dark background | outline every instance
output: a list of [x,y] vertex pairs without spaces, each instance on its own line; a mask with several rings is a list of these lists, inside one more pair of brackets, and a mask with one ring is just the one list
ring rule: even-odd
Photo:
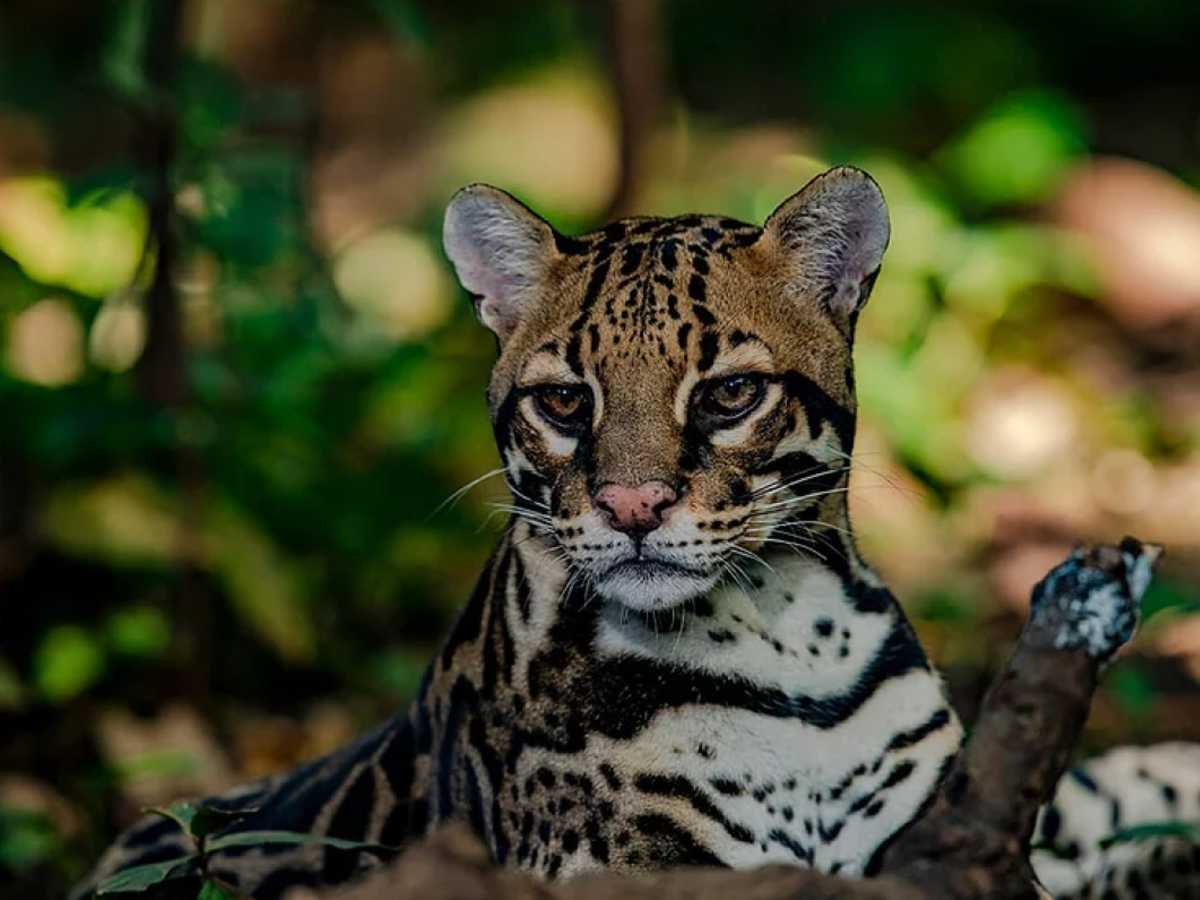
[[514,191],[567,231],[593,227],[615,212],[717,212],[757,221],[826,164],[853,161],[877,175],[891,203],[894,243],[861,329],[857,354],[862,411],[853,499],[862,545],[904,601],[967,714],[1019,627],[1029,586],[1076,540],[1138,535],[1169,547],[1137,644],[1110,671],[1088,727],[1088,746],[1200,735],[1200,124],[1195,42],[1200,4],[1164,1],[927,3],[508,2],[209,0],[7,0],[0,9],[0,896],[56,898],[139,808],[180,794],[217,790],[329,750],[407,702],[426,661],[502,526],[500,479],[491,478],[439,511],[447,495],[496,466],[482,394],[494,344],[475,323],[439,247],[441,209],[456,186],[482,179]]

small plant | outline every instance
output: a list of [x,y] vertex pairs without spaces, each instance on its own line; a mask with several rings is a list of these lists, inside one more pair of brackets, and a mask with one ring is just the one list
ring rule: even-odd
[[202,883],[196,900],[238,900],[244,896],[209,870],[211,856],[227,848],[249,846],[318,844],[339,849],[391,854],[397,849],[382,845],[289,831],[267,830],[228,831],[258,811],[259,807],[230,807],[215,801],[180,801],[163,808],[152,808],[146,811],[171,819],[190,840],[193,850],[171,859],[132,867],[118,872],[100,883],[96,891],[97,895],[144,892],[171,880],[192,877],[199,878]]

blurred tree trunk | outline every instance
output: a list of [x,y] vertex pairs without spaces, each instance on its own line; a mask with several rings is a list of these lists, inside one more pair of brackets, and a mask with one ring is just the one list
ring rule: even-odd
[[631,214],[635,200],[635,192],[643,174],[646,147],[661,113],[665,91],[665,62],[662,41],[662,20],[660,0],[609,0],[607,11],[609,61],[618,105],[619,121],[619,166],[618,181],[605,216],[609,219]]
[[180,309],[174,282],[178,253],[175,217],[173,175],[178,146],[178,107],[176,91],[184,0],[156,0],[150,4],[145,50],[145,75],[150,88],[144,142],[147,170],[150,180],[148,244],[154,252],[154,272],[147,298],[147,333],[144,353],[139,362],[137,374],[139,387],[146,400],[155,405],[176,408],[185,404],[188,395]]
[[154,0],[150,3],[145,42],[144,70],[148,87],[144,142],[146,169],[150,182],[147,246],[153,255],[153,274],[145,301],[147,327],[145,348],[136,371],[138,389],[147,403],[171,418],[175,441],[168,467],[173,468],[179,492],[176,576],[173,595],[176,649],[181,671],[185,672],[185,689],[192,703],[204,709],[208,704],[209,617],[208,602],[199,563],[206,477],[202,460],[195,449],[180,440],[180,415],[191,401],[187,373],[188,357],[176,280],[180,254],[175,197],[175,175],[179,146],[179,101],[177,81],[182,50],[182,31],[186,0]]

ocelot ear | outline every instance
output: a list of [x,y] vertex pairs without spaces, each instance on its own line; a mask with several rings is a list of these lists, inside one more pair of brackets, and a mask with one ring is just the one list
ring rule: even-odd
[[838,167],[819,175],[775,209],[764,224],[764,236],[772,244],[771,251],[780,254],[790,291],[804,298],[816,298],[838,321],[847,322],[863,307],[871,291],[889,240],[890,228],[886,204],[879,186],[869,174],[855,167]]
[[549,224],[506,192],[484,184],[473,184],[459,190],[448,203],[443,224],[443,244],[463,287],[474,296],[477,317],[503,344],[535,301],[557,255],[553,230]]

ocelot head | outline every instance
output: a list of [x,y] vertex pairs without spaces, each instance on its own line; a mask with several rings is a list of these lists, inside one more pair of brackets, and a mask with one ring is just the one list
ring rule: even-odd
[[856,421],[851,351],[856,319],[869,294],[890,236],[886,206],[877,183],[860,169],[837,168],[817,177],[778,207],[760,227],[716,216],[623,219],[581,237],[565,236],[511,196],[487,185],[470,185],[454,195],[445,215],[444,245],[463,286],[473,295],[478,318],[498,339],[499,354],[487,393],[494,429],[517,512],[600,597],[643,611],[666,610],[706,592],[762,551],[815,542],[813,525],[822,517],[823,501],[843,490]]

